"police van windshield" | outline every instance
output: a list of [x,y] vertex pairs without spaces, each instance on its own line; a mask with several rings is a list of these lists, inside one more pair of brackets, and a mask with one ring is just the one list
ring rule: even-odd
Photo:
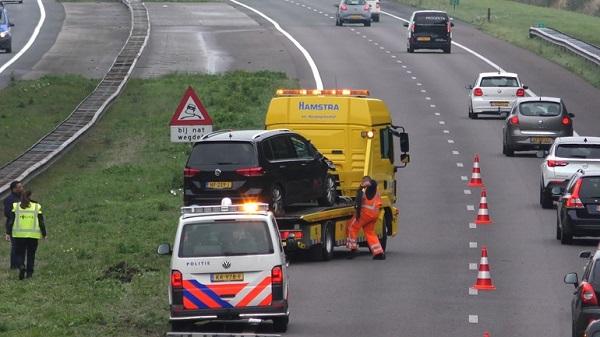
[[271,237],[267,223],[263,221],[219,221],[217,222],[205,222],[188,224],[183,227],[179,250],[179,257],[205,257],[271,254],[274,252]]
[[204,165],[254,165],[256,161],[256,157],[254,148],[252,144],[248,142],[205,142],[203,143],[199,143],[194,146],[187,165],[189,167],[200,167]]

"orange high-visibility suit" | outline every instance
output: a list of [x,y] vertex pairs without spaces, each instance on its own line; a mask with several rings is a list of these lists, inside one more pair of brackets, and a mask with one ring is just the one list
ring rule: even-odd
[[360,212],[358,219],[356,214],[349,220],[348,229],[347,246],[350,250],[354,250],[358,249],[357,237],[360,230],[362,228],[373,256],[385,253],[384,252],[375,231],[375,225],[377,221],[382,203],[379,193],[376,193],[373,198],[369,200],[366,195],[366,193],[363,193]]

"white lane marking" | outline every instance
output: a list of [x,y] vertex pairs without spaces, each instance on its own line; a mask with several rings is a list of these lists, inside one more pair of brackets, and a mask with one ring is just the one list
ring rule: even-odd
[[[445,121],[439,121],[440,126],[441,125],[445,125]],[[444,131],[446,131],[445,129]]]
[[416,80],[416,77],[415,76],[411,76],[411,79]]
[[396,58],[398,56],[394,55],[391,55],[392,58]]
[[468,177],[466,176],[461,176],[461,180],[464,181],[468,181]]
[[363,38],[367,38],[367,36],[366,35],[362,35]]
[[400,60],[395,61],[398,63],[402,63],[402,61]]
[[378,46],[379,44],[380,43],[374,42],[374,45]]
[[476,229],[477,228],[475,223],[469,223],[469,228],[472,229]]
[[428,100],[431,100],[431,97],[427,97],[424,99]]
[[464,167],[464,164],[461,162],[457,162],[456,165],[458,167],[462,167],[460,168]]
[[39,8],[40,18],[32,34],[27,42],[22,49],[18,51],[15,55],[4,64],[0,68],[0,75],[9,67],[13,64],[24,54],[25,54],[34,43],[38,36],[44,23],[46,18],[46,14],[44,6],[41,0],[37,0],[37,4]]
[[[430,106],[431,108],[435,108],[437,106],[435,104],[431,104]],[[439,113],[436,113],[436,115],[439,115]]]
[[426,90],[425,89],[421,89],[420,92],[422,93],[426,93]]
[[473,205],[466,205],[467,210],[469,211],[473,211],[475,210],[475,206]]
[[405,69],[408,67],[405,65],[403,65],[402,68]]
[[368,39],[368,42],[372,42],[373,40],[372,39]]
[[416,83],[417,86],[422,86],[422,83]]
[[382,46],[378,47],[381,49],[379,50],[383,50],[386,49]]
[[469,295],[473,296],[478,295],[478,289],[470,287],[469,290]]
[[409,70],[405,71],[409,74],[410,74],[413,72]]
[[478,243],[476,242],[469,242],[469,248],[473,249],[478,248]]
[[468,322],[471,324],[477,324],[478,322],[478,315],[468,315]]
[[452,144],[456,142],[452,139],[448,139],[448,141],[447,139],[448,143]]
[[469,270],[478,270],[478,264],[476,263],[469,263]]
[[448,134],[451,132],[448,130],[443,130],[443,133]]
[[472,191],[468,189],[463,190],[464,194],[467,195],[471,195],[472,193]]
[[392,52],[388,50],[387,51],[386,49],[386,53],[389,54]]
[[456,150],[452,150],[452,154],[455,155],[459,155],[460,154],[459,151]]
[[263,13],[251,7],[236,0],[228,0],[230,1],[249,10],[250,10],[259,15],[269,22],[280,32],[294,44],[300,51],[303,55],[307,61],[312,72],[316,85],[316,89],[323,90],[323,83],[318,69],[312,57],[306,49],[292,36],[286,31],[274,20],[269,17]]

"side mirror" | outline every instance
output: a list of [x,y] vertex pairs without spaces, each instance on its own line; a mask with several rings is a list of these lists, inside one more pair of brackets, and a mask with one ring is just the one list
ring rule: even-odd
[[410,154],[405,153],[400,155],[400,160],[404,165],[408,165],[406,164],[410,163]]
[[407,22],[406,22],[402,25],[405,27],[409,27],[409,23]]
[[10,22],[9,25],[10,27],[14,27],[16,25],[14,23]]
[[551,190],[551,194],[554,196],[561,196],[564,192],[564,191],[563,187],[559,186],[553,186]]
[[160,244],[157,249],[157,254],[160,255],[171,255],[172,251],[170,244],[164,243],[162,244]]
[[409,137],[407,133],[405,132],[400,132],[398,135],[398,136],[400,140],[400,151],[404,153],[410,152],[409,151]]
[[564,279],[564,283],[569,284],[573,284],[576,288],[578,285],[578,277],[576,273],[569,273],[565,275]]
[[450,26],[453,27],[454,27],[454,23],[452,22],[450,22]]
[[339,8],[339,4],[334,4],[334,7]]
[[579,257],[585,259],[587,259],[591,257],[592,255],[591,251],[582,251],[581,253],[580,251]]
[[474,88],[472,84],[469,84],[464,87],[468,90],[472,90]]
[[526,90],[530,88],[526,85],[523,85],[522,88]]
[[575,114],[571,113],[566,114],[571,118],[574,118],[575,116]]

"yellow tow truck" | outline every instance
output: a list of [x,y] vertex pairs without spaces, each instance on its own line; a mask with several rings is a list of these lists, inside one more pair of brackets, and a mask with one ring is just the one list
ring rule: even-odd
[[[345,246],[347,223],[354,213],[353,198],[363,176],[368,175],[377,181],[383,204],[376,230],[382,245],[385,250],[388,236],[395,236],[398,231],[398,210],[395,206],[396,198],[396,183],[395,174],[398,168],[405,167],[410,161],[408,136],[403,127],[393,125],[391,117],[386,105],[382,100],[369,97],[368,90],[333,89],[329,90],[303,89],[279,89],[270,103],[266,116],[265,129],[290,129],[303,135],[324,155],[335,164],[335,175],[338,181],[339,203],[331,208],[298,206],[286,210],[286,215],[277,218],[283,243],[287,251],[298,250],[309,250],[314,259],[327,260],[332,259],[334,246]],[[358,238],[362,246],[367,244],[362,232]],[[399,138],[399,156],[395,150],[395,138]],[[397,159],[401,165],[394,165]]]

